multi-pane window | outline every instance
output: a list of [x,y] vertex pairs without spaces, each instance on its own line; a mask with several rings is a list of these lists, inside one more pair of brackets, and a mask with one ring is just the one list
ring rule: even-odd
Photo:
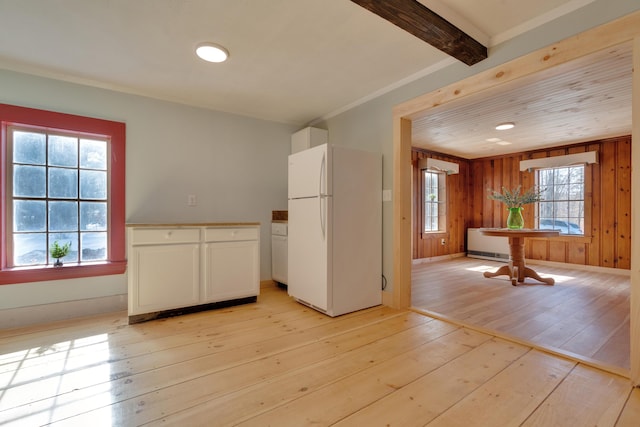
[[423,172],[424,182],[423,180],[424,194],[424,232],[444,231],[445,207],[445,197],[446,193],[444,185],[446,175],[442,172],[437,172],[426,169]]
[[578,166],[558,167],[538,170],[536,176],[538,186],[541,190],[541,200],[538,204],[537,218],[536,218],[538,229],[557,229],[563,234],[584,235],[584,206],[584,165]]
[[13,158],[9,163],[9,187],[11,191],[8,207],[8,216],[13,238],[9,240],[8,267],[53,265],[49,249],[55,241],[61,245],[70,244],[70,251],[61,261],[72,263],[79,263],[108,260],[108,222],[109,212],[108,189],[108,140],[69,133],[53,132],[36,128],[9,126],[7,130],[8,151]]

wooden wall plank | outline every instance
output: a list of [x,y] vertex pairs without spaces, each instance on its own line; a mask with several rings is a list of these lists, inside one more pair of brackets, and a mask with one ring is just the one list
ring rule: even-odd
[[574,264],[587,265],[586,254],[586,244],[581,242],[567,242],[567,258],[566,262]]
[[547,260],[555,262],[567,262],[567,243],[563,241],[552,240],[549,241],[549,256]]
[[631,250],[631,142],[630,138],[622,138],[617,144],[617,153],[616,164],[617,168],[616,179],[617,198],[616,203],[617,218],[616,223],[616,267],[621,268],[629,269],[631,262],[630,258]]
[[[600,265],[600,235],[601,229],[600,225],[601,219],[600,198],[601,192],[601,174],[599,165],[586,165],[585,171],[585,235],[591,237],[591,242],[587,247],[587,265]],[[589,144],[586,151],[599,151],[600,144]]]
[[[523,153],[520,156],[523,160],[536,159],[548,157],[548,152],[540,150],[540,151]],[[525,216],[525,223],[527,227],[535,227],[535,209],[526,209]],[[528,171],[524,173],[528,176],[528,181],[524,187],[526,189],[533,187],[536,183],[536,175],[535,171]],[[525,256],[528,257],[530,253],[533,253],[534,249],[530,238],[525,241]],[[538,256],[542,256],[539,258],[535,258],[546,260],[548,257],[548,245],[544,244],[544,255],[540,255],[540,248],[537,249]]]
[[[498,158],[489,160],[488,168],[485,170],[491,174],[490,185],[485,188],[488,189],[500,191],[503,185],[502,178],[502,159]],[[484,222],[486,227],[500,227],[496,224],[502,224],[502,211],[500,203],[496,202],[492,200],[488,200],[489,204],[489,211],[487,217],[489,221],[488,223]]]
[[484,181],[481,181],[483,185],[474,185],[474,177],[484,177],[485,175],[483,171],[484,163],[475,161],[471,163],[469,170],[468,183],[467,187],[470,191],[472,203],[472,215],[469,226],[475,228],[483,226],[483,215],[485,203],[487,202],[486,187]]
[[494,207],[495,203],[491,200],[487,198],[487,190],[496,188],[496,183],[494,182],[493,163],[490,159],[482,162],[483,166],[483,175],[477,179],[473,176],[473,181],[476,182],[483,181],[483,220],[481,226],[484,227],[493,227]]
[[[517,161],[513,163],[515,163],[516,170],[513,172],[520,175],[520,180],[522,187],[525,191],[530,188],[534,187],[536,183],[535,180],[535,172],[526,171],[520,172],[519,167],[519,162],[522,160],[527,160],[529,157],[522,154],[517,157]],[[523,215],[525,222],[525,227],[530,228],[534,228],[535,214],[535,209],[531,209],[526,207],[523,210]]]
[[600,206],[606,206],[606,208],[601,210],[601,235],[600,246],[601,256],[600,265],[606,267],[614,268],[616,266],[615,259],[616,213],[616,200],[615,181],[616,167],[615,163],[616,157],[616,144],[602,144],[600,151],[601,179],[602,191],[600,197]]
[[530,249],[526,255],[526,257],[530,259],[543,260],[548,260],[548,241],[539,239],[527,239]]

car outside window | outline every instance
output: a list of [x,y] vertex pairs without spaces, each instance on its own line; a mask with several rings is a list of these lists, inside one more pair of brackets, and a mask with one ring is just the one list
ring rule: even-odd
[[584,165],[564,167],[548,168],[538,170],[536,174],[537,185],[541,191],[541,199],[537,204],[537,211],[536,222],[537,228],[559,230],[561,234],[574,235],[584,235],[585,216],[584,211]]

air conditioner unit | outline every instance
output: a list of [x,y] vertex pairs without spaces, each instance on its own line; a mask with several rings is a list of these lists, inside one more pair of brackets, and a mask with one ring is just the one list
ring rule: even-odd
[[484,235],[481,233],[479,228],[467,228],[467,255],[468,257],[508,262],[509,258],[509,245],[507,237],[489,236]]

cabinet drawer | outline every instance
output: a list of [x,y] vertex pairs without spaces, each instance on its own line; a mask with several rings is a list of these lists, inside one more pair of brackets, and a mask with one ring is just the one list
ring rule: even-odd
[[133,229],[131,236],[131,245],[158,244],[196,243],[200,241],[200,229],[180,229],[166,228],[164,229]]
[[209,228],[205,230],[205,241],[209,242],[218,241],[237,241],[258,240],[258,228]]

